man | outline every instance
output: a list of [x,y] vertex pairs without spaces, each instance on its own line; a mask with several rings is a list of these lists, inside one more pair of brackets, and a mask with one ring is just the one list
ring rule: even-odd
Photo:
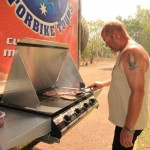
[[149,69],[150,71],[149,58],[148,54],[142,46],[131,39],[122,23],[118,21],[112,21],[114,22],[109,22],[104,25],[101,32],[101,35],[106,44],[111,50],[115,52],[119,52],[115,65],[112,72],[112,76],[111,80],[106,81],[102,82],[95,82],[92,85],[88,86],[94,90],[96,90],[110,85],[108,96],[109,112],[109,120],[116,126],[114,135],[113,146],[112,150],[132,150],[135,141],[142,131],[146,126],[148,122],[148,98],[149,76]]

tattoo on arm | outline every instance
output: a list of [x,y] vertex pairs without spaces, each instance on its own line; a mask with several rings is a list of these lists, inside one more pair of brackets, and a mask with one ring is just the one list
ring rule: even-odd
[[127,57],[127,62],[129,66],[129,70],[133,70],[137,68],[137,59],[135,54],[129,54]]

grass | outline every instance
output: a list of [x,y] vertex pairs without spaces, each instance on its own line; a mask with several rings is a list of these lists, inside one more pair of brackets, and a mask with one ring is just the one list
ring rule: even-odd
[[144,129],[142,133],[139,137],[137,142],[137,146],[136,150],[150,150],[150,93],[149,96],[149,120],[147,128]]
[[135,150],[150,150],[150,122],[149,125],[142,133],[139,137],[138,140],[137,145],[137,149]]

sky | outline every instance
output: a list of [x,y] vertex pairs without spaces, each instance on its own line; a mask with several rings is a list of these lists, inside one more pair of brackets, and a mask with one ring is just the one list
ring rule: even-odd
[[104,21],[113,20],[117,17],[115,16],[120,16],[124,19],[128,17],[129,16],[134,16],[137,11],[137,5],[139,5],[142,7],[140,8],[150,9],[150,0],[81,0],[82,10],[82,14],[85,19],[89,21],[93,20],[94,21],[98,20],[99,19]]

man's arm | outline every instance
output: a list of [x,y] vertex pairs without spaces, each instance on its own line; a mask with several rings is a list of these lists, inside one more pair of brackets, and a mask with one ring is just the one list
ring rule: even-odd
[[142,55],[141,55],[135,50],[136,51],[132,50],[134,51],[127,51],[123,60],[123,65],[124,71],[126,75],[131,91],[131,93],[128,106],[128,110],[126,118],[125,123],[124,125],[129,128],[134,128],[135,125],[139,116],[143,102],[144,92],[144,61]]
[[144,62],[144,58],[140,52],[132,49],[133,50],[126,51],[123,57],[122,61],[124,72],[126,76],[131,90],[131,94],[129,99],[128,108],[123,130],[121,132],[120,137],[120,141],[123,146],[128,147],[133,146],[132,141],[133,137],[133,133],[131,132],[134,128],[142,108],[144,93],[144,67],[145,69]]

